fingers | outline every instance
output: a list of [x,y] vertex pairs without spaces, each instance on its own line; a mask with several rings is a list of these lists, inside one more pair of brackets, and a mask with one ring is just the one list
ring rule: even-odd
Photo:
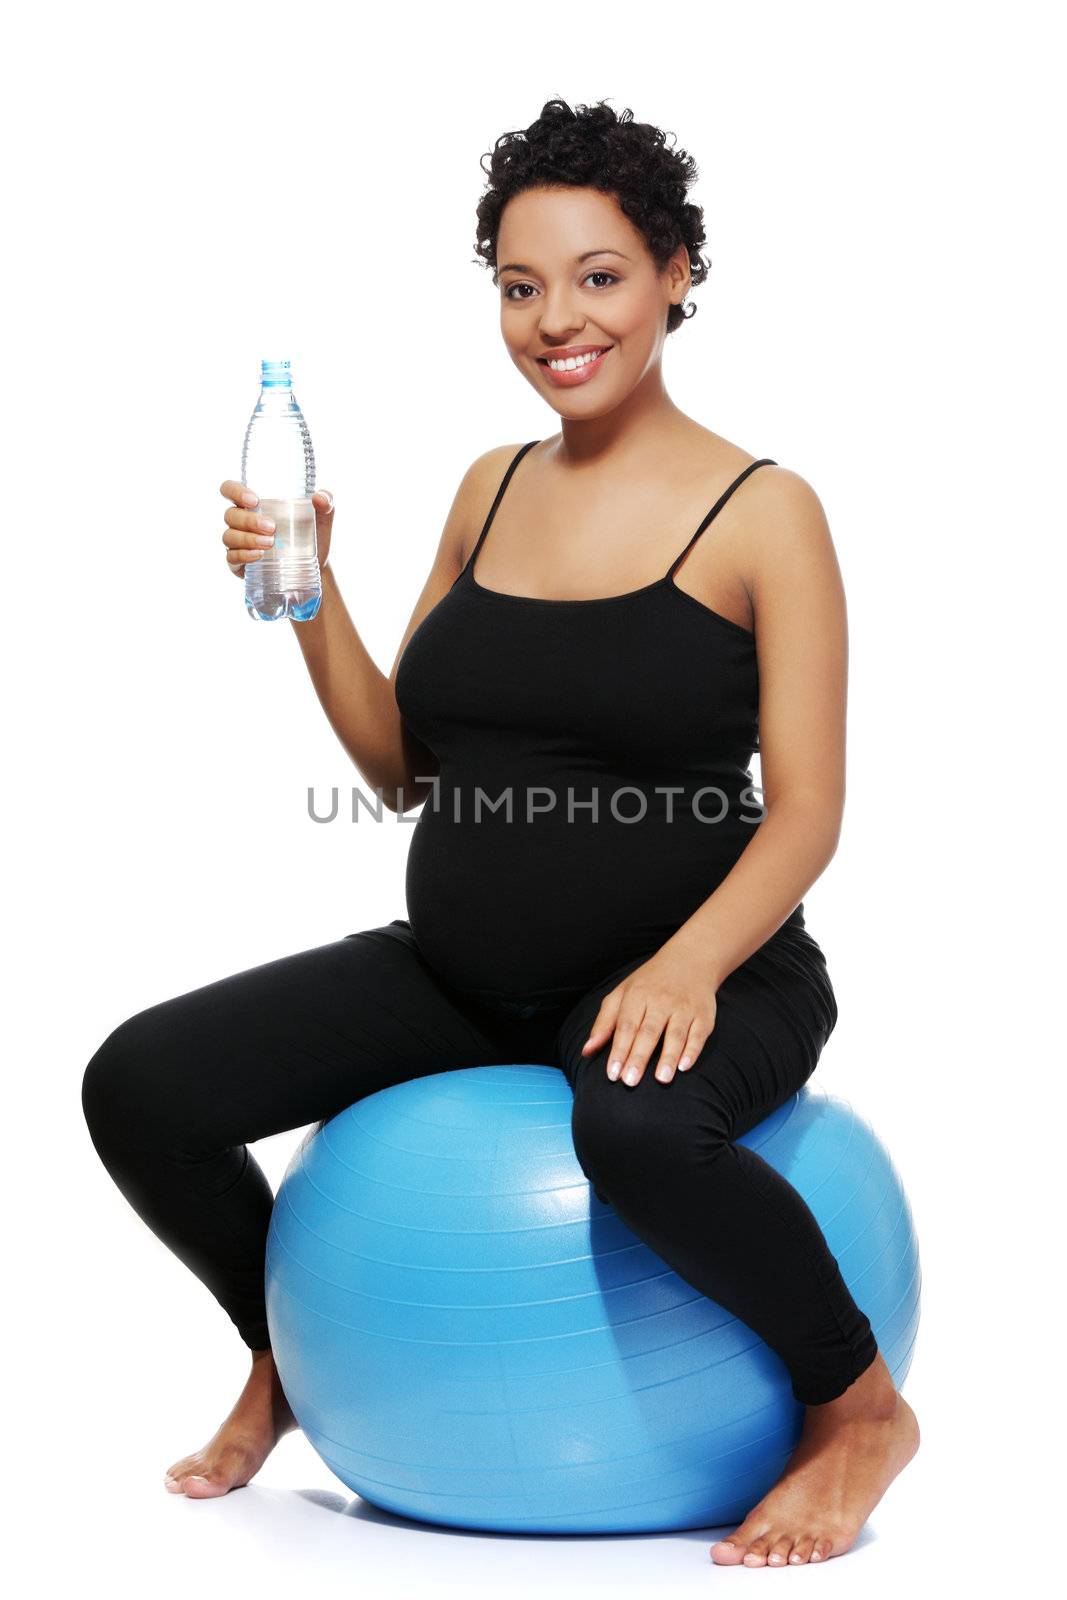
[[231,508],[224,513],[224,520],[227,525],[227,533],[222,536],[230,548],[243,542],[250,548],[256,547],[257,540],[262,545],[272,544],[274,539],[275,523],[270,517],[263,516],[254,511],[242,510]]
[[[220,486],[220,493],[239,507],[253,508],[259,504],[259,498],[255,492],[236,480],[226,479]],[[333,515],[334,507],[334,499],[331,491],[317,490],[311,497],[316,510],[327,516]]]
[[[628,1006],[624,1003],[616,1025],[609,1055],[607,1074],[612,1081],[618,1080],[631,1063],[636,1070],[636,1055],[631,1059],[632,1048],[641,1028],[645,1010],[643,1003],[632,1003]],[[631,1082],[637,1083],[640,1072]]]
[[[253,509],[227,509],[223,516],[228,527],[221,537],[227,548],[227,562],[230,570],[237,578],[243,578],[247,564],[260,559],[264,549],[273,544],[273,523],[268,519],[261,519]],[[226,479],[220,486],[220,493],[233,503],[233,508],[254,508],[260,501],[255,492],[236,480]]]
[[[628,1087],[635,1087],[644,1075],[649,1058],[662,1035],[667,1019],[665,1014],[646,1011],[635,1029],[632,1024],[620,1025],[612,1048],[608,1074],[614,1080],[620,1078]],[[618,1066],[618,1071],[612,1072],[612,1066]]]
[[590,1033],[582,1049],[583,1055],[591,1050],[600,1048],[611,1036],[621,1001],[621,990],[617,987],[604,997]]
[[671,1082],[676,1073],[690,1070],[711,1033],[714,1023],[714,1016],[645,1008],[640,1018],[636,1013],[620,1017],[614,1032],[606,1075],[613,1081],[620,1080],[630,1088],[639,1084],[646,1071],[649,1060],[661,1038],[663,1043],[654,1075],[657,1080],[666,1084]]
[[690,1029],[684,1017],[680,1015],[671,1015],[664,1038],[663,1045],[654,1075],[659,1082],[669,1083],[678,1069]]
[[[226,479],[220,486],[220,493],[233,504],[223,513],[226,527],[222,537],[229,569],[236,577],[243,578],[247,565],[260,559],[275,543],[275,522],[258,511],[259,498],[254,491],[236,480]],[[330,491],[318,490],[312,496],[321,539],[327,541],[334,511],[334,500]]]
[[[261,559],[262,554],[274,544],[274,522],[252,510],[247,510],[231,507],[223,514],[227,526],[222,536],[222,541],[227,548],[227,560],[231,570],[238,576],[243,576],[245,564]],[[243,486],[233,485],[239,490]]]
[[678,1071],[688,1071],[696,1060],[714,1028],[714,1015],[707,1017],[698,1014],[691,1021],[678,1064]]
[[235,504],[252,507],[258,504],[258,496],[243,484],[236,481],[227,479],[220,486],[220,493]]

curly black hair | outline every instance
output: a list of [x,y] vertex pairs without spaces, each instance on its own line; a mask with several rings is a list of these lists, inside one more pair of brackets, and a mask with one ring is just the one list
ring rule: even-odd
[[[525,189],[541,186],[589,187],[614,196],[625,215],[639,229],[658,268],[662,269],[682,243],[688,248],[692,285],[703,283],[711,263],[698,249],[705,241],[702,208],[686,200],[686,190],[699,177],[696,162],[683,148],[667,148],[667,135],[654,124],[635,122],[630,108],[617,113],[603,99],[592,106],[578,104],[572,109],[563,99],[551,99],[528,128],[502,134],[479,162],[489,181],[477,207],[476,256],[496,270],[496,243],[502,212],[508,200]],[[692,301],[687,311],[677,304],[668,308],[667,333],[672,332],[697,311]]]

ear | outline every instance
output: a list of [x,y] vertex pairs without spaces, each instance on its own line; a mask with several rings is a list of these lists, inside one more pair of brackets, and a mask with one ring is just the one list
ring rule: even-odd
[[681,304],[691,287],[691,269],[688,246],[683,243],[676,250],[667,265],[668,284],[672,301]]

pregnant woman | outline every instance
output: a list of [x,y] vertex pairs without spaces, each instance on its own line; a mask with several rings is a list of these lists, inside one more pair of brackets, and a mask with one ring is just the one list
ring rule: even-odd
[[[328,494],[315,495],[324,593],[319,615],[295,633],[327,718],[361,773],[397,815],[423,804],[408,855],[405,917],[224,978],[129,1017],[99,1047],[84,1073],[82,1103],[93,1142],[110,1175],[143,1219],[214,1294],[251,1353],[252,1369],[234,1408],[205,1446],[169,1468],[167,1488],[201,1498],[247,1483],[293,1420],[277,1377],[264,1313],[264,1260],[273,1194],[247,1142],[328,1119],[358,1099],[404,1079],[483,1063],[554,1063],[572,1084],[574,1148],[597,1194],[683,1278],[751,1326],[782,1359],[804,1413],[803,1432],[780,1480],[710,1555],[719,1564],[806,1564],[847,1552],[887,1486],[918,1449],[918,1429],[804,1199],[739,1138],[809,1080],[838,1014],[822,951],[805,926],[802,897],[835,853],[843,808],[847,638],[841,577],[820,502],[802,477],[766,457],[757,458],[687,416],[666,394],[661,363],[667,337],[685,322],[684,296],[704,278],[702,211],[684,198],[695,163],[628,112],[549,101],[529,129],[497,140],[478,212],[478,252],[492,269],[507,355],[560,422],[552,436],[488,450],[466,470],[389,677],[368,656],[328,562],[334,507]],[[227,480],[224,545],[236,576],[271,542],[252,493]],[[764,795],[753,788],[749,762],[759,749]]]

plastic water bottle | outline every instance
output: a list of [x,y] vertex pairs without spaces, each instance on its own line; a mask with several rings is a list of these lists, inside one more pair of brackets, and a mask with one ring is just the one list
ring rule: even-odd
[[275,521],[274,544],[245,566],[245,603],[253,619],[307,621],[314,618],[321,604],[321,576],[317,555],[315,510],[311,497],[315,491],[315,464],[311,436],[292,389],[289,361],[261,361],[261,390],[246,431],[242,455],[241,482],[259,495],[258,513]]

